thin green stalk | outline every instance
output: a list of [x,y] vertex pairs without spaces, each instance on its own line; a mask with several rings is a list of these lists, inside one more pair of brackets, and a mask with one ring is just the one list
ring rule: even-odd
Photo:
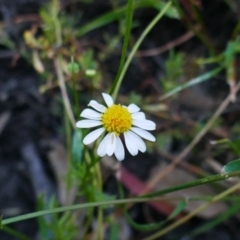
[[132,203],[152,201],[154,200],[151,198],[133,198],[131,199],[127,199],[115,200],[98,202],[86,203],[74,205],[66,206],[52,209],[39,211],[22,215],[6,219],[3,219],[1,225],[4,226],[9,224],[12,223],[21,221],[38,217],[54,213],[58,213],[67,211],[71,211],[81,209],[91,208],[103,206],[116,205],[127,203]]
[[162,236],[172,230],[186,222],[190,219],[195,216],[202,211],[214,203],[220,200],[226,196],[232,193],[240,188],[240,183],[237,184],[223,192],[214,197],[210,202],[205,203],[201,205],[184,217],[165,228],[154,234],[146,238],[142,239],[143,240],[153,240],[158,238]]
[[169,188],[157,191],[149,194],[143,195],[142,196],[143,198],[154,197],[169,193],[177,191],[188,188],[194,187],[200,185],[207,184],[205,183],[210,183],[222,180],[227,179],[230,177],[232,177],[240,175],[240,171],[235,171],[237,172],[228,173],[224,173],[207,177],[203,178],[193,181],[183,184],[179,185]]
[[[77,30],[75,32],[75,37],[80,37],[89,32],[104,26],[123,17],[126,12],[126,10],[127,6],[125,4],[124,6],[110,11],[99,16],[94,19],[81,27]],[[156,9],[159,10],[159,8],[160,2],[155,0],[142,0],[140,1],[134,1],[133,9],[134,7],[134,9],[151,7]]]
[[77,82],[76,75],[77,74],[73,73],[71,79],[72,81],[73,91],[75,106],[76,111],[75,109],[75,113],[78,117],[79,113],[79,101],[78,94],[76,86],[76,80]]
[[[226,220],[230,218],[230,217],[234,215],[238,212],[239,212],[240,208],[240,204],[238,203],[234,203],[233,205],[228,207],[228,209],[220,214],[214,219],[205,223],[199,227],[191,232],[187,234],[185,234],[189,237],[197,236],[198,235],[206,232],[210,230],[218,225],[222,223]],[[239,202],[239,199],[238,200]]]
[[30,240],[30,238],[23,234],[7,226],[4,226],[2,230],[11,235],[15,237],[19,240]]
[[160,101],[164,100],[177,93],[191,86],[201,83],[210,79],[222,70],[223,70],[223,67],[220,67],[213,70],[203,74],[197,77],[192,79],[185,83],[177,87],[160,97]]
[[115,100],[119,90],[121,84],[124,76],[130,63],[132,60],[137,50],[144,39],[147,35],[161,18],[165,13],[171,5],[171,2],[169,1],[162,10],[150,23],[147,27],[143,32],[138,40],[134,46],[127,59],[123,67],[119,77],[116,82],[114,82],[112,93],[113,94],[111,94],[114,100]]
[[[70,122],[65,108],[64,111],[64,122],[66,138],[67,154],[67,160],[68,158],[67,165],[67,169],[70,169],[71,167],[71,146],[72,142],[71,135],[71,122]],[[70,176],[71,175],[67,174],[67,178],[66,180],[68,188],[70,189],[71,185],[70,187]]]
[[[98,223],[97,230],[98,240],[103,239],[103,209],[100,207],[98,207],[98,215],[97,221]],[[95,166],[95,174],[97,178],[98,190],[100,192],[102,192],[102,177],[101,172],[100,165],[98,162]]]
[[[49,214],[67,211],[72,211],[72,210],[88,208],[94,207],[98,207],[106,205],[113,205],[129,203],[141,202],[152,201],[157,200],[152,198],[155,196],[159,196],[168,193],[173,192],[187,188],[193,187],[198,185],[205,184],[216,181],[218,181],[230,178],[235,176],[239,176],[240,175],[240,171],[237,172],[227,173],[226,173],[204,178],[184,184],[169,188],[159,191],[156,192],[151,194],[145,195],[145,197],[141,197],[129,199],[124,199],[107,201],[88,203],[74,205],[61,207],[53,209],[48,210],[44,210],[32,213],[22,215],[2,220],[2,225],[6,225],[15,222],[33,218]],[[146,197],[146,196],[150,196],[151,197]]]
[[97,234],[98,238],[96,239],[100,240],[103,239],[103,209],[100,207],[98,207],[97,214],[97,224],[98,222],[97,229]]
[[[102,180],[101,171],[99,163],[96,163],[90,170],[89,166],[92,163],[90,154],[88,150],[86,150],[85,153],[85,158],[88,165],[88,170],[85,176],[83,181],[86,182],[87,182],[88,179],[90,175],[89,176],[90,171],[92,171],[94,176],[93,180],[92,178],[90,179],[92,182],[92,186],[98,190],[96,191],[102,192]],[[103,211],[101,207],[98,208],[97,216],[97,220],[98,224],[97,223],[97,228],[96,232],[97,232],[98,239],[102,239],[103,234],[102,230],[103,222]],[[87,196],[86,194],[86,198],[88,198]]]
[[118,71],[111,89],[110,94],[112,94],[114,90],[114,88],[117,83],[122,71],[124,64],[127,52],[127,49],[129,41],[131,29],[132,24],[133,10],[133,0],[129,0],[127,5],[126,18],[126,28],[124,40],[121,57],[119,66]]
[[60,55],[54,59],[55,67],[59,84],[59,85],[61,92],[65,108],[69,118],[73,127],[74,128],[75,128],[75,124],[76,122],[72,110],[70,102],[67,91],[65,84],[65,81],[64,76],[62,70],[62,65],[61,67],[62,59]]
[[82,239],[87,239],[87,237],[86,237],[88,233],[90,226],[92,222],[93,214],[93,209],[88,209],[87,212],[86,220],[84,225],[83,232],[84,232],[82,236]]
[[216,53],[215,47],[214,46],[207,35],[204,33],[202,28],[204,27],[203,24],[202,25],[200,20],[200,25],[201,29],[199,30],[187,19],[191,19],[187,17],[189,16],[185,16],[185,15],[182,10],[180,5],[180,1],[178,0],[173,0],[175,6],[181,19],[186,19],[188,20],[183,22],[188,26],[188,28],[192,31],[193,31],[196,36],[202,41],[209,50],[211,54],[211,55],[215,55]]
[[59,7],[59,0],[53,0],[53,3],[52,10],[53,8],[52,17],[54,23],[55,29],[55,33],[56,41],[59,48],[62,44],[62,40],[61,25],[58,19]]
[[[74,114],[73,114],[70,102],[65,84],[64,73],[63,75],[62,66],[62,57],[59,53],[54,60],[57,76],[59,84],[59,85],[63,99],[64,105],[67,112],[69,118],[73,127],[74,129],[76,120],[75,122]],[[55,36],[57,45],[60,46],[62,45],[62,34],[61,25],[58,18],[59,8],[59,2],[58,0],[54,0],[53,2],[53,6],[52,19],[54,23],[55,29]]]
[[[216,120],[220,115],[226,108],[231,101],[231,94],[229,94],[226,98],[221,104],[213,115],[204,126],[201,130],[189,144],[172,162],[171,164],[166,167],[161,171],[160,170],[156,176],[152,179],[149,182],[146,188],[142,190],[142,192],[146,192],[147,190],[152,188],[155,184],[165,177],[168,174],[181,162],[184,157],[186,157],[193,148],[207,132],[212,126]],[[235,92],[238,92],[240,88],[240,81],[236,86],[235,88]]]

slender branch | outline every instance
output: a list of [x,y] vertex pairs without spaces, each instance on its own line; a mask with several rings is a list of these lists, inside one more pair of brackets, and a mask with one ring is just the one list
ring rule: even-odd
[[[148,192],[152,189],[153,189],[156,184],[167,175],[182,161],[184,157],[186,157],[202,138],[209,130],[217,119],[231,102],[231,92],[227,97],[222,103],[216,111],[203,128],[192,141],[179,155],[172,163],[163,169],[148,182],[147,186],[143,189],[141,193],[142,195],[147,193]],[[239,91],[240,87],[240,81],[236,86],[236,92]]]
[[153,240],[158,238],[162,236],[172,230],[181,225],[193,217],[197,215],[197,214],[205,209],[214,203],[220,200],[226,196],[232,193],[238,189],[240,188],[240,182],[229,189],[221,193],[214,197],[208,202],[201,205],[184,217],[165,228],[154,234],[146,238],[142,239],[143,240]]
[[114,89],[112,93],[113,100],[114,98],[115,100],[118,93],[120,87],[124,76],[136,52],[140,45],[147,35],[161,18],[165,13],[167,10],[171,5],[172,4],[170,0],[165,6],[150,23],[147,27],[143,32],[134,46],[127,59],[123,67],[120,75],[117,81],[114,85]]
[[59,84],[61,92],[63,99],[64,105],[68,116],[73,127],[74,128],[75,128],[75,124],[76,122],[72,110],[69,98],[67,92],[65,84],[64,77],[61,66],[61,58],[62,57],[58,56],[54,59],[54,62],[58,79]]

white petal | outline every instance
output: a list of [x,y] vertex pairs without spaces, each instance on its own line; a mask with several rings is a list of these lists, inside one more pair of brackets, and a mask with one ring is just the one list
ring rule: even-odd
[[92,120],[81,120],[76,123],[76,127],[81,128],[88,128],[95,127],[103,124],[101,123],[103,122]]
[[116,137],[115,133],[110,133],[109,136],[106,148],[106,151],[107,155],[111,156],[114,152],[116,147]]
[[133,104],[130,104],[128,107],[128,109],[130,113],[134,113],[140,111],[140,109],[137,105]]
[[116,146],[114,154],[115,154],[116,158],[120,161],[121,161],[123,160],[125,156],[125,152],[122,142],[119,137],[116,137]]
[[88,105],[89,106],[90,106],[96,110],[103,113],[104,112],[105,112],[107,108],[103,105],[98,103],[97,101],[93,100],[92,99]]
[[138,154],[138,148],[135,142],[134,143],[134,139],[133,139],[131,134],[129,130],[128,132],[125,132],[124,134],[126,146],[131,155],[135,156],[136,155]]
[[108,106],[109,106],[113,105],[113,101],[112,97],[108,94],[104,93],[102,93],[104,99],[107,105]]
[[102,156],[106,155],[107,144],[108,142],[109,134],[107,134],[103,139],[99,145],[98,150],[97,148],[97,153],[100,157],[104,157]]
[[156,129],[156,125],[153,121],[147,120],[133,120],[133,125],[146,130],[154,130]]
[[104,128],[100,128],[98,129],[97,129],[93,131],[87,135],[86,136],[83,140],[83,142],[86,146],[87,145],[93,142],[103,133],[105,129]]
[[134,113],[131,115],[133,119],[138,120],[145,120],[146,118],[144,113],[142,112],[137,112],[135,113]]
[[140,136],[141,137],[150,141],[156,142],[155,141],[156,139],[155,138],[152,134],[142,129],[134,127],[130,127],[132,128],[130,130],[134,132]]
[[141,152],[145,152],[146,150],[146,146],[142,139],[137,135],[134,133],[130,131],[129,132],[129,133],[134,141],[138,148]]
[[85,111],[84,109],[80,115],[82,117],[94,120],[100,120],[101,118],[101,114],[91,109],[85,109]]

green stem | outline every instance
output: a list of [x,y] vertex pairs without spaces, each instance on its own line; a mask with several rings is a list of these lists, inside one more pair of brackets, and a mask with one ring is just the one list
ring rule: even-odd
[[[98,224],[97,228],[98,238],[99,240],[103,239],[103,209],[100,207],[98,207],[98,216],[97,220]],[[100,165],[98,162],[95,166],[95,170],[98,186],[98,191],[101,192],[102,192],[102,177],[101,172]]]
[[[72,210],[88,208],[93,207],[98,207],[106,205],[112,205],[139,202],[154,201],[153,197],[155,196],[159,196],[164,194],[177,191],[183,189],[193,187],[199,185],[222,180],[230,178],[235,176],[239,176],[240,175],[240,171],[236,172],[228,173],[226,173],[204,178],[184,184],[180,185],[170,188],[155,192],[155,193],[150,194],[137,198],[127,199],[115,200],[99,202],[87,203],[68,206],[61,207],[53,209],[48,210],[44,210],[32,213],[22,215],[2,220],[2,225],[10,224],[11,223],[24,220],[33,218],[49,214],[67,211],[72,211]],[[146,197],[146,196],[150,196],[151,197]]]
[[184,217],[177,221],[167,227],[152,235],[148,237],[143,239],[144,240],[152,240],[157,239],[165,234],[179,226],[187,221],[208,207],[212,204],[220,200],[226,196],[232,193],[240,188],[240,182],[229,189],[221,193],[216,196],[209,202],[205,203],[201,205]]
[[175,6],[178,12],[178,13],[182,20],[186,20],[188,21],[183,21],[191,31],[193,31],[196,36],[202,41],[209,50],[211,54],[212,55],[216,55],[216,51],[214,46],[207,35],[206,34],[203,30],[204,30],[204,26],[200,18],[199,19],[199,15],[197,16],[197,12],[195,10],[197,9],[191,9],[195,11],[195,17],[196,17],[198,18],[194,20],[197,20],[199,25],[200,25],[200,29],[196,29],[196,25],[195,27],[191,22],[191,19],[183,13],[182,8],[181,10],[180,4],[178,0],[173,0]]
[[90,227],[91,225],[93,214],[93,209],[88,209],[87,212],[86,221],[84,225],[83,231],[84,231],[82,238],[83,239],[87,239],[87,235]]
[[143,32],[138,40],[134,46],[127,59],[127,60],[124,65],[118,79],[114,82],[113,89],[111,92],[112,98],[115,100],[119,90],[121,84],[124,76],[130,63],[132,60],[137,50],[142,42],[146,36],[150,31],[156,24],[161,18],[167,10],[171,5],[171,2],[169,1],[158,15],[154,18]]
[[[69,119],[65,108],[64,109],[64,120],[65,132],[66,136],[67,156],[68,161],[67,162],[67,169],[70,170],[71,166],[71,146],[72,142],[71,135],[71,123]],[[67,186],[69,189],[71,188],[70,183],[71,183],[70,179],[70,175],[68,173],[66,178]]]
[[224,211],[215,218],[212,220],[205,223],[204,224],[191,232],[186,234],[188,237],[192,237],[197,235],[202,234],[210,230],[231,217],[232,216],[236,214],[240,209],[240,205],[239,203],[235,203],[234,205],[227,207],[229,208],[225,211]]
[[129,0],[127,5],[126,20],[126,28],[124,40],[121,57],[119,66],[118,71],[111,89],[110,94],[112,94],[114,90],[114,88],[117,83],[122,71],[124,64],[127,52],[127,49],[129,41],[131,29],[132,24],[133,8],[133,0]]
[[59,84],[63,100],[64,104],[64,106],[68,115],[69,119],[71,122],[73,128],[75,128],[75,124],[76,122],[72,110],[70,102],[67,91],[66,87],[65,82],[64,76],[62,70],[62,64],[61,66],[62,61],[62,57],[59,55],[54,59],[55,67]]
[[58,19],[59,7],[59,0],[54,0],[53,3],[53,7],[52,5],[53,13],[52,11],[53,15],[53,20],[55,28],[55,33],[56,41],[59,48],[62,44],[62,40],[61,27],[60,23]]
[[4,226],[2,230],[15,237],[19,240],[30,240],[30,238],[23,234],[7,226]]
[[25,220],[34,218],[50,214],[54,213],[58,213],[67,211],[71,211],[75,210],[82,209],[97,207],[104,206],[108,206],[112,204],[119,205],[119,204],[130,203],[142,202],[151,201],[154,199],[150,198],[141,198],[143,199],[137,198],[133,198],[131,199],[115,200],[109,201],[95,202],[89,203],[79,204],[68,206],[61,207],[53,209],[48,210],[44,210],[26,214],[10,218],[2,220],[1,226],[2,225],[3,226],[12,223]]
[[76,86],[77,78],[76,80],[76,76],[77,76],[74,72],[71,77],[73,89],[74,100],[76,109],[75,112],[75,113],[77,116],[81,113],[79,112],[80,110],[79,105],[79,101],[78,94]]
[[185,83],[177,87],[160,97],[160,101],[164,100],[181,91],[191,86],[201,83],[210,79],[222,70],[223,70],[223,68],[222,66],[213,70],[203,74],[197,77],[192,79]]
[[179,185],[169,188],[157,191],[156,192],[144,195],[142,197],[146,198],[150,197],[154,197],[169,193],[196,186],[214,182],[222,180],[227,179],[230,177],[232,177],[240,175],[240,171],[236,171],[238,172],[226,173],[224,173],[207,177],[203,178],[184,184]]

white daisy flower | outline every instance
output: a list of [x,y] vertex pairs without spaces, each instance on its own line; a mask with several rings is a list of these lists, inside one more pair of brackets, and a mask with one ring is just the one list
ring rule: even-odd
[[92,99],[88,105],[89,106],[96,110],[93,110],[88,108],[82,111],[80,116],[87,119],[78,121],[75,125],[79,128],[90,128],[94,127],[101,126],[101,127],[91,132],[83,139],[83,143],[87,145],[93,142],[98,138],[105,132],[107,132],[107,134],[103,139],[99,145],[97,151],[98,155],[102,158],[106,154],[110,156],[114,153],[116,157],[120,161],[124,159],[125,155],[123,144],[120,138],[120,135],[123,134],[125,140],[125,144],[130,154],[134,156],[138,154],[138,151],[145,152],[147,147],[141,138],[143,138],[155,142],[155,137],[146,130],[156,130],[156,124],[152,121],[146,119],[144,113],[140,111],[140,108],[134,104],[130,104],[128,107],[114,104],[112,97],[106,93],[102,93],[104,99],[107,107],[101,104]]

